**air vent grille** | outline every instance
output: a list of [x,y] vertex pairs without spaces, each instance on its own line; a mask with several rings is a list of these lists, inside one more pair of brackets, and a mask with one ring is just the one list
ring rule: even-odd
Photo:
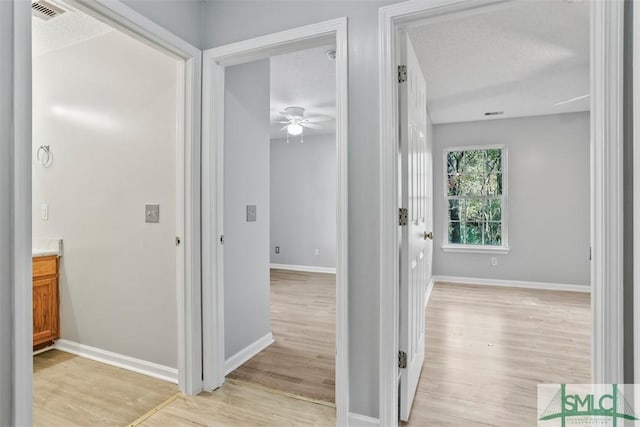
[[45,20],[49,20],[66,12],[59,7],[50,3],[45,0],[40,0],[32,3],[32,16]]
[[490,112],[485,112],[484,115],[487,116],[491,116],[502,115],[505,113],[502,111],[494,111]]

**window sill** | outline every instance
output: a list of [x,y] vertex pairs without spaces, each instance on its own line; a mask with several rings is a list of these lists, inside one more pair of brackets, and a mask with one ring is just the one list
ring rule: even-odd
[[445,252],[464,253],[478,253],[501,254],[506,254],[510,252],[510,248],[505,246],[482,246],[460,245],[443,245],[441,249]]

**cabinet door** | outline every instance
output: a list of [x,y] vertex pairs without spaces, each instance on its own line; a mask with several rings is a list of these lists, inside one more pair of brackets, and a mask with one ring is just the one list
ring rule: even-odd
[[57,318],[57,278],[39,278],[33,280],[33,336],[34,346],[55,339],[57,336],[58,323]]

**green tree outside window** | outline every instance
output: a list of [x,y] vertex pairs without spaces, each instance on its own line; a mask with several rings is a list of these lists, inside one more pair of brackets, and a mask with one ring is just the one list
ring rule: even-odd
[[502,216],[503,208],[503,148],[488,148],[486,149],[454,150],[446,152],[446,185],[448,209],[448,244],[494,246],[503,246],[503,220]]

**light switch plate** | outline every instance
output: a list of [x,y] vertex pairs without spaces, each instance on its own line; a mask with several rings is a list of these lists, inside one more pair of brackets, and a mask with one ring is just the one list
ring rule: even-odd
[[246,208],[246,221],[249,222],[256,222],[257,220],[257,209],[256,205],[247,205]]
[[145,222],[150,223],[159,223],[159,204],[146,204],[145,207]]

